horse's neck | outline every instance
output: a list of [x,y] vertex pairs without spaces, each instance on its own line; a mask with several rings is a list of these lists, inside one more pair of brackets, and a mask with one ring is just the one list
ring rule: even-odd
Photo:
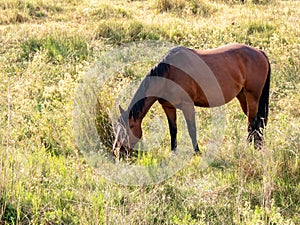
[[139,115],[140,119],[142,120],[144,118],[151,107],[155,102],[158,98],[156,97],[147,97],[145,100],[145,105]]
[[[143,98],[143,102],[142,103],[138,101],[136,103],[134,98],[130,105],[132,106],[132,113],[135,118],[135,120],[139,120],[141,122],[146,115],[149,110],[151,107],[155,102],[155,101],[159,99],[156,97],[154,97],[150,96],[152,97],[147,97]],[[135,105],[136,104],[138,105]]]
[[[131,102],[129,107],[127,111],[130,110],[129,112],[131,112],[134,117],[135,120],[139,120],[142,121],[142,120],[145,116],[149,110],[150,108],[158,98],[157,95],[152,93],[152,92],[158,88],[153,87],[153,80],[146,76],[142,81]],[[148,93],[146,93],[150,90],[152,90],[151,95]]]

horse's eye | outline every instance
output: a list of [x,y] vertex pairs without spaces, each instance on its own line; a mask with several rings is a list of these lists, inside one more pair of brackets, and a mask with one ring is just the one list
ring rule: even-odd
[[135,126],[132,125],[130,125],[130,129],[131,129]]

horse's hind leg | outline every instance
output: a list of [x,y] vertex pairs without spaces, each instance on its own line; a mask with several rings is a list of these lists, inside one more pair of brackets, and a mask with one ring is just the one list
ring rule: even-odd
[[263,139],[261,130],[260,129],[260,121],[257,120],[257,115],[256,117],[258,110],[259,98],[250,93],[249,93],[246,94],[248,113],[247,111],[248,121],[248,139],[247,137],[248,142],[252,142],[253,138],[254,140],[254,147],[257,149],[261,148]]
[[247,107],[247,102],[245,89],[243,88],[237,96],[236,96],[239,101],[243,111],[246,116],[247,114],[247,110],[248,112]]
[[257,108],[258,102],[256,98],[255,98],[250,94],[246,95],[246,92],[244,88],[243,88],[239,94],[238,93],[237,98],[239,101],[243,111],[248,118],[248,134],[247,141],[251,143],[253,140],[253,136],[254,138],[254,142],[255,148],[257,148],[261,145],[262,139],[262,135],[259,129],[259,125],[257,124],[256,117],[258,106]]

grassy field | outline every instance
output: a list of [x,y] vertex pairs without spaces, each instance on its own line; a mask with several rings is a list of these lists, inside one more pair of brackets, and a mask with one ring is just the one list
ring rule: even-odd
[[[88,0],[6,0],[0,2],[0,181],[0,224],[275,224],[300,224],[300,77],[300,1],[258,0],[245,0],[244,4],[236,0],[151,0],[147,1],[139,0],[98,1]],[[230,43],[244,43],[264,50],[270,59],[272,70],[271,78],[270,117],[266,133],[266,145],[260,152],[246,144],[247,127],[245,118],[236,99],[227,106],[225,138],[216,157],[205,170],[200,165],[201,157],[193,157],[183,169],[168,179],[158,184],[139,186],[126,186],[110,182],[100,175],[87,163],[74,141],[72,109],[75,91],[83,75],[101,55],[127,42],[157,40],[199,49],[207,49]],[[114,92],[120,91],[122,86],[143,75],[152,65],[148,63],[130,66],[116,75],[119,83]],[[203,147],[208,140],[209,114],[206,109],[197,109],[199,145]],[[112,97],[109,86],[100,97],[102,111],[111,104]],[[155,155],[145,155],[137,163],[147,164],[155,162]],[[145,123],[151,123],[151,116],[145,118]],[[156,52],[158,58],[165,52]]]

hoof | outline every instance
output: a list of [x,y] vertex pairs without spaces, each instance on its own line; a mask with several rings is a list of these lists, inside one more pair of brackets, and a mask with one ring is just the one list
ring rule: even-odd
[[171,153],[171,157],[176,156],[178,153],[177,149],[173,149]]
[[201,153],[197,144],[194,150],[194,152],[195,150],[194,155],[201,155]]
[[194,155],[197,156],[201,156],[202,154],[199,149],[195,149]]

